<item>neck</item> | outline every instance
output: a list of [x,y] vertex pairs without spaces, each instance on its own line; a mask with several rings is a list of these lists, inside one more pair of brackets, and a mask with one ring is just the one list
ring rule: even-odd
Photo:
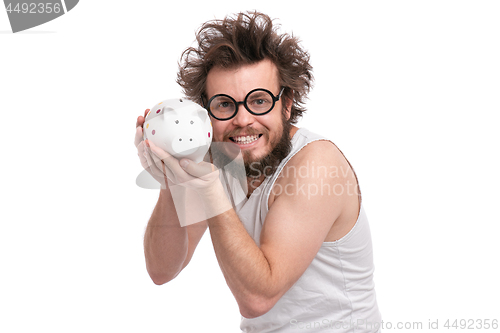
[[261,185],[265,178],[265,177],[263,174],[261,177],[257,178],[247,177],[247,188],[248,190],[247,195],[247,199],[252,194],[255,189]]

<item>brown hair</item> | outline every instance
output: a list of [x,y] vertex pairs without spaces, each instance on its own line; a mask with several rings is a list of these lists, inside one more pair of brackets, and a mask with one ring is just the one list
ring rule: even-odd
[[312,67],[309,62],[310,57],[308,53],[300,47],[298,39],[291,34],[277,34],[277,25],[273,26],[273,22],[268,15],[257,12],[247,13],[240,13],[235,17],[228,16],[223,20],[217,20],[209,21],[202,25],[196,36],[198,47],[189,47],[182,54],[177,77],[177,82],[183,89],[186,96],[193,101],[203,104],[202,97],[205,93],[206,79],[209,71],[214,67],[232,68],[247,64],[252,64],[265,59],[271,60],[278,67],[280,85],[285,88],[283,96],[293,101],[289,123],[296,123],[298,119],[306,110],[303,104],[313,84]]

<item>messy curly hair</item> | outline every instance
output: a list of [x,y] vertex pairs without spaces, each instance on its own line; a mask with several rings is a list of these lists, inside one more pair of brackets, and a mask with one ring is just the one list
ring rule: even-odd
[[299,40],[291,34],[278,34],[277,29],[279,25],[273,25],[273,20],[267,15],[257,12],[250,12],[246,13],[240,13],[233,17],[229,16],[222,20],[209,21],[202,25],[196,36],[197,47],[189,47],[182,53],[176,82],[182,87],[187,98],[200,104],[204,102],[207,75],[212,67],[232,68],[249,64],[253,64],[265,59],[271,60],[278,68],[280,85],[285,88],[282,96],[293,101],[289,123],[295,124],[305,111],[304,103],[313,83],[312,67],[309,62],[310,58],[309,53],[301,48]]

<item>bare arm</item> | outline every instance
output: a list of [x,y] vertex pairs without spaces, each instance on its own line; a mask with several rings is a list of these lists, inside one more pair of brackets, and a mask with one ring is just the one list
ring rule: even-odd
[[[181,228],[175,208],[170,190],[164,177],[160,170],[148,159],[142,139],[142,126],[144,122],[144,117],[139,116],[136,125],[136,132],[135,143],[141,163],[148,172],[163,185],[156,205],[147,226],[144,238],[144,247],[147,271],[155,284],[163,284],[175,278],[180,272],[189,262],[193,254],[195,249],[207,227],[205,221]],[[150,111],[146,110],[145,114]]]
[[[326,173],[313,172],[312,167],[327,170],[330,166],[347,168],[347,162],[331,143],[324,141],[309,143],[286,164],[291,168],[307,167],[306,176],[295,177],[292,173],[283,177],[280,182],[285,191],[275,196],[266,218],[260,237],[260,248],[253,240],[247,232],[229,202],[222,185],[219,181],[208,182],[203,186],[203,181],[196,182],[204,207],[207,212],[207,221],[216,256],[227,283],[239,305],[241,314],[248,318],[260,316],[269,311],[281,297],[300,277],[312,261],[335,222],[350,202],[354,200],[357,207],[357,197],[349,196],[347,190],[338,195],[334,193],[312,195],[307,189],[319,189],[326,185],[330,188],[345,187],[348,183],[348,178],[342,175],[333,177]],[[178,179],[185,179],[206,175],[205,164],[187,163],[169,163],[169,168]],[[158,158],[164,153],[152,146],[152,151]],[[307,161],[316,161],[313,165]]]
[[[269,311],[281,297],[300,277],[307,268],[320,248],[328,232],[349,201],[358,199],[348,197],[346,193],[339,195],[309,195],[307,188],[320,188],[326,184],[332,188],[336,186],[346,186],[347,179],[343,177],[333,178],[323,174],[317,175],[308,170],[306,177],[284,176],[282,186],[287,190],[275,199],[266,218],[260,237],[260,247],[258,247],[242,225],[236,213],[232,210],[209,219],[208,224],[217,259],[228,284],[239,305],[241,314],[248,318],[260,316]],[[289,162],[294,167],[305,165],[308,160],[316,162],[315,167],[344,166],[339,153],[335,154],[331,143],[319,142],[307,146]]]
[[158,201],[147,226],[144,239],[144,247],[146,262],[146,267],[151,278],[155,284],[163,284],[175,278],[180,272],[189,262],[193,254],[195,249],[207,227],[206,222],[202,222],[185,227],[181,227],[176,213],[170,190],[168,189],[161,189]]

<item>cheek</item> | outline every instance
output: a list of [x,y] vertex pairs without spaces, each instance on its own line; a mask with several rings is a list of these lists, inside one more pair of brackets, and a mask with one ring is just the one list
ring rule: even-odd
[[279,115],[273,115],[272,119],[271,117],[262,120],[261,124],[266,130],[268,135],[272,137],[281,135],[281,133],[283,129],[281,116]]
[[225,127],[220,125],[213,122],[212,121],[213,135],[213,140],[216,141],[222,141],[223,139]]

